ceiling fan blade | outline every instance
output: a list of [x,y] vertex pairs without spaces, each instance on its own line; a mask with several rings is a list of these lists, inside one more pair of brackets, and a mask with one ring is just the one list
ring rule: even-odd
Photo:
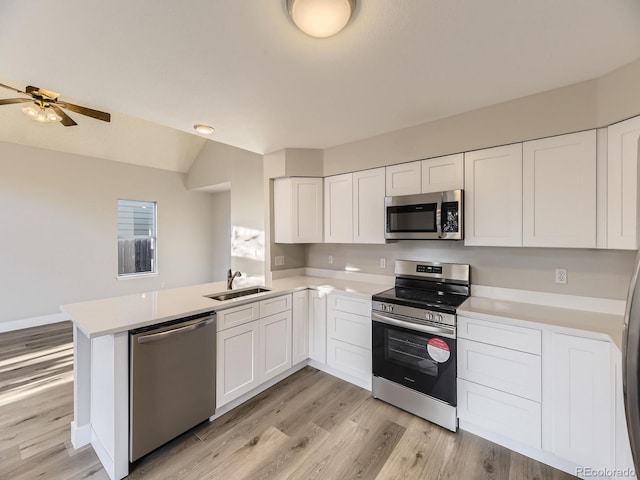
[[2,87],[19,93],[26,94],[27,92],[17,89],[13,87],[2,84],[0,84],[0,87]]
[[110,122],[111,115],[109,113],[103,112],[85,107],[80,106],[64,102],[57,102],[58,106],[65,108],[74,112],[94,118],[107,122]]
[[77,123],[70,117],[60,108],[55,104],[51,103],[53,104],[48,105],[62,118],[61,122],[65,127],[77,125]]
[[29,98],[13,98],[11,99],[0,99],[0,105],[11,104],[32,102],[33,100]]

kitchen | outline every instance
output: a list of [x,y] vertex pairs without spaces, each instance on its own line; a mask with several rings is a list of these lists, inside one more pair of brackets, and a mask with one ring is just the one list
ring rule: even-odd
[[[273,210],[262,210],[272,202],[272,179],[288,177],[330,177],[417,161],[604,127],[640,114],[640,101],[635,85],[639,76],[638,61],[626,61],[581,82],[479,108],[437,120],[375,136],[354,134],[350,142],[336,142],[327,148],[289,148],[293,143],[261,154],[213,141],[184,144],[195,150],[193,166],[179,174],[104,160],[106,153],[90,155],[60,153],[60,148],[41,150],[46,145],[27,146],[12,122],[20,112],[2,113],[3,132],[13,132],[13,140],[3,137],[3,204],[14,206],[2,213],[5,225],[16,225],[23,234],[3,239],[7,247],[3,261],[11,275],[4,278],[3,320],[22,323],[24,318],[38,318],[51,314],[62,320],[57,306],[94,299],[223,281],[228,267],[244,272],[236,282],[236,288],[248,277],[265,276],[265,284],[282,275],[323,275],[346,281],[383,280],[369,295],[386,289],[393,283],[395,259],[408,259],[468,264],[472,267],[471,284],[502,289],[624,301],[633,266],[634,250],[586,248],[467,246],[464,242],[405,241],[387,244],[335,243],[286,244],[273,241]],[[158,276],[115,282],[114,206],[118,197],[158,201]],[[203,217],[226,217],[228,236],[237,240],[236,255],[217,264],[210,246],[219,232]],[[255,236],[232,229],[238,226],[264,233],[252,247],[241,244]],[[555,269],[566,269],[567,284],[555,283]],[[46,230],[51,246],[43,248],[37,238]],[[16,71],[13,83],[35,81]],[[40,221],[27,224],[17,213]],[[85,260],[78,263],[75,253],[84,252]],[[206,294],[224,291],[223,283]],[[19,132],[27,131],[30,125],[22,123]],[[28,263],[20,252],[30,252]],[[603,225],[595,225],[600,236]],[[97,105],[110,105],[102,99]],[[349,35],[349,27],[340,35]]]

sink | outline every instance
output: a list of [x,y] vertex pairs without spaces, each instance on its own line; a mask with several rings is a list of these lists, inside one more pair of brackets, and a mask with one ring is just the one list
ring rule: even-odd
[[222,301],[228,300],[236,298],[255,294],[270,291],[270,289],[262,287],[253,287],[249,288],[240,290],[222,292],[217,294],[205,295],[205,297],[213,299],[213,300]]

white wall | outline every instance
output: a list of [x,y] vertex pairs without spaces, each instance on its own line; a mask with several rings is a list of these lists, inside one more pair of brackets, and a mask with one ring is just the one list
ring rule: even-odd
[[[0,142],[0,322],[58,313],[61,304],[114,296],[212,281],[213,202],[212,195],[187,191],[184,174],[77,155]],[[158,212],[158,276],[117,281],[117,198],[157,201]]]
[[212,193],[214,207],[213,216],[213,242],[212,246],[213,252],[213,258],[212,271],[213,281],[222,281],[226,280],[226,271],[231,268],[231,204],[230,191],[221,191],[223,192]]

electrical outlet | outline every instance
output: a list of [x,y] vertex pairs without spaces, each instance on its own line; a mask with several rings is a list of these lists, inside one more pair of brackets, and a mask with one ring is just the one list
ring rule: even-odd
[[277,266],[281,266],[285,265],[285,257],[283,256],[275,256],[275,265]]
[[567,270],[565,269],[556,269],[555,272],[555,280],[557,284],[567,284]]
[[328,264],[332,265],[333,263],[333,257],[334,256],[330,255],[328,257]]
[[380,263],[379,265],[381,269],[386,269],[386,259],[385,257],[381,257],[380,259]]

